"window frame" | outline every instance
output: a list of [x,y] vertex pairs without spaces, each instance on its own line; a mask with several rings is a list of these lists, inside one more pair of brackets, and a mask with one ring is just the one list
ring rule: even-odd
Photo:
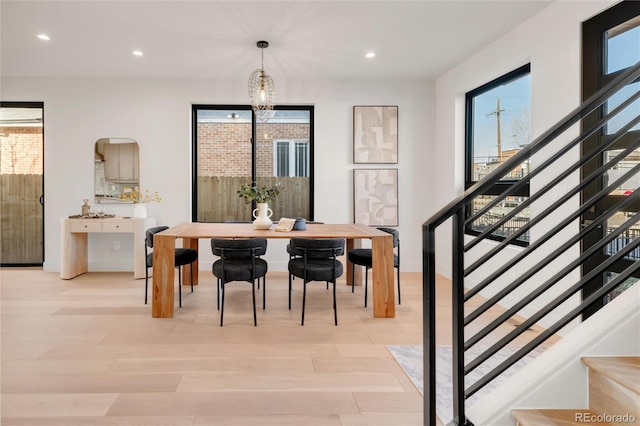
[[[485,93],[523,77],[531,74],[531,63],[526,64],[503,75],[470,91],[465,94],[465,164],[464,168],[465,172],[465,190],[478,182],[473,180],[474,148],[473,132],[474,128],[473,117],[473,102],[474,98]],[[501,194],[510,186],[519,181],[518,179],[505,179],[496,183],[481,195],[493,196],[497,196]],[[528,182],[510,195],[515,196],[526,197],[530,197],[530,186]],[[465,233],[471,235],[478,235],[481,233],[471,228],[471,224],[465,225]],[[529,246],[528,242],[517,239],[510,244],[521,246]],[[486,238],[497,241],[501,241],[506,238],[495,235],[491,235]],[[465,210],[465,217],[469,217],[473,214],[471,206],[467,206]]]
[[[191,212],[192,222],[198,222],[197,216],[198,210],[198,188],[197,184],[198,180],[198,136],[197,127],[198,121],[197,112],[200,110],[242,110],[251,111],[251,141],[257,141],[257,125],[260,124],[251,105],[241,104],[191,104],[192,163],[192,181]],[[309,138],[304,140],[308,143],[309,201],[309,216],[308,220],[314,221],[314,105],[276,105],[273,110],[289,110],[308,111],[309,115]],[[256,144],[252,143],[252,151],[251,178],[252,182],[256,182],[257,178],[257,161]],[[254,202],[252,205],[252,209],[256,207]]]

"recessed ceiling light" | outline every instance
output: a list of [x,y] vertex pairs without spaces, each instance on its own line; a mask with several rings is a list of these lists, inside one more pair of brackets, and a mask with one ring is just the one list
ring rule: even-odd
[[42,40],[44,40],[46,41],[50,40],[50,37],[47,35],[43,33],[39,34],[38,33],[37,38],[38,38]]
[[139,50],[134,50],[132,53],[133,55],[138,56],[143,56],[143,52]]
[[369,52],[367,53],[366,53],[365,57],[368,58],[372,58],[376,56],[375,52]]

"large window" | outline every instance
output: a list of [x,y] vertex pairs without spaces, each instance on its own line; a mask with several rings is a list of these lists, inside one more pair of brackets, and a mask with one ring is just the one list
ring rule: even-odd
[[248,205],[236,194],[241,185],[256,182],[258,186],[271,186],[278,182],[282,188],[279,197],[269,205],[273,212],[272,220],[277,220],[281,217],[305,218],[313,221],[313,106],[288,106],[277,107],[273,118],[265,123],[257,122],[250,106],[193,105],[193,113],[193,220],[199,222],[253,221],[252,212],[255,206]]
[[[486,177],[490,173],[521,150],[530,140],[530,65],[527,64],[480,87],[466,94],[466,184],[467,188]],[[520,191],[513,194],[467,227],[467,232],[474,234],[482,231],[510,212],[529,196],[529,186],[525,185]],[[468,215],[477,212],[505,190],[506,186],[528,174],[530,166],[527,160],[506,175],[483,195],[475,199],[469,210]],[[497,239],[509,236],[529,221],[529,209],[525,208],[493,233],[493,237]],[[527,245],[529,238],[528,232],[517,239],[519,243]]]

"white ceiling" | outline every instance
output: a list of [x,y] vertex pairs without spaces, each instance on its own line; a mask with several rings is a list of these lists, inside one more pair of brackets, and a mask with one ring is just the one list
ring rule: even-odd
[[[256,46],[257,40],[267,40],[271,45],[264,51],[266,71],[276,79],[281,78],[435,78],[553,2],[540,0],[484,1],[428,1],[327,1],[122,1],[1,1],[0,5],[1,25],[1,73],[5,76],[79,76],[202,78],[234,79],[247,76],[260,65],[260,50]],[[51,36],[47,42],[35,38],[41,31]],[[373,59],[365,59],[364,54],[373,49],[377,56]],[[135,49],[143,50],[144,57],[134,57],[131,52]]]

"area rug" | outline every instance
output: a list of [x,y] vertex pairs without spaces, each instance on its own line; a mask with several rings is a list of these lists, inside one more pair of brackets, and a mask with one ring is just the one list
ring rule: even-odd
[[[451,369],[452,363],[451,346],[436,346],[436,413],[445,425],[453,418],[452,401],[452,376]],[[423,396],[423,345],[388,345],[387,348],[401,367]],[[467,399],[466,406],[471,406],[477,399],[490,392],[506,380],[522,367],[542,352],[542,349],[533,351],[482,389]],[[507,346],[469,374],[466,379],[467,388],[518,350],[519,346]],[[466,354],[466,362],[470,362],[487,348],[485,347],[472,347]]]

